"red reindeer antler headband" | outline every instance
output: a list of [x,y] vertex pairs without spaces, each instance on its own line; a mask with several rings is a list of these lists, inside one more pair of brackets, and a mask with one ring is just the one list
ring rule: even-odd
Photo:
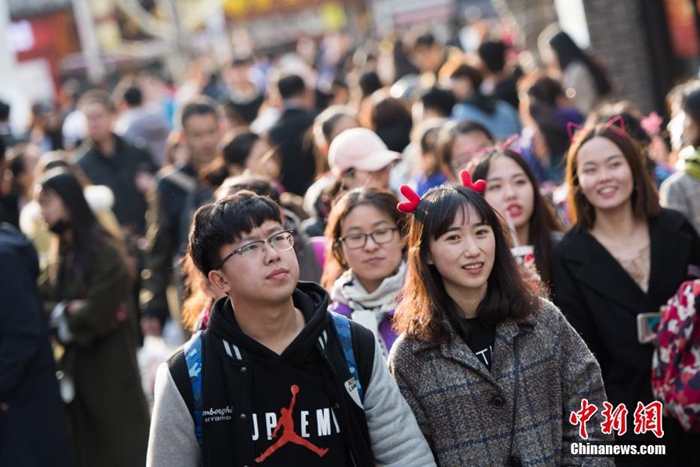
[[[402,185],[400,188],[400,193],[409,201],[402,202],[397,205],[398,210],[404,213],[409,214],[415,212],[421,200],[420,196],[410,187],[407,185]],[[486,182],[483,180],[472,181],[471,174],[466,170],[462,170],[460,173],[460,179],[462,186],[472,190],[480,194],[486,189]]]
[[402,202],[397,205],[398,210],[404,213],[413,213],[416,209],[421,199],[419,195],[410,187],[404,184],[400,187],[400,191],[402,195],[408,199],[408,201]]
[[460,173],[460,179],[463,186],[472,190],[480,194],[482,194],[486,186],[486,182],[483,180],[478,180],[472,183],[472,178],[470,173],[466,170],[462,170]]

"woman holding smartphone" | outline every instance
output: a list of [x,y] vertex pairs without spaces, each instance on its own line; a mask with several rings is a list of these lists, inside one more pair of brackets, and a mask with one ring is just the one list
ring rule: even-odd
[[[660,208],[657,192],[644,166],[646,159],[639,147],[618,124],[619,119],[580,131],[575,137],[568,155],[566,177],[570,188],[569,202],[575,226],[565,236],[555,252],[552,271],[554,301],[581,335],[599,361],[609,400],[615,407],[624,403],[628,411],[628,427],[633,427],[635,422],[633,417],[638,401],[646,405],[654,401],[651,385],[651,368],[653,345],[639,343],[637,333],[637,314],[657,311],[675,292],[686,276],[689,265],[700,262],[700,239],[688,221],[678,212]],[[616,459],[617,466],[634,465],[697,465],[697,455],[693,455],[700,437],[683,434],[677,422],[669,418],[663,418],[664,437],[660,441],[651,433],[636,435],[631,428],[620,438],[621,442],[664,443],[668,456],[639,458],[621,457]]]

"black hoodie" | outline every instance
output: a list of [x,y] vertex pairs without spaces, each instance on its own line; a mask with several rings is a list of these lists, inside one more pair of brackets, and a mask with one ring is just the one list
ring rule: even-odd
[[[243,333],[237,324],[229,298],[219,299],[213,307],[208,329],[203,340],[203,465],[249,465],[261,463],[267,466],[312,465],[364,465],[371,455],[364,411],[353,404],[342,387],[349,374],[338,345],[330,345],[336,341],[328,312],[328,295],[318,284],[300,282],[293,294],[294,305],[303,312],[307,325],[280,356]],[[328,346],[320,346],[319,341],[325,330],[330,337]]]

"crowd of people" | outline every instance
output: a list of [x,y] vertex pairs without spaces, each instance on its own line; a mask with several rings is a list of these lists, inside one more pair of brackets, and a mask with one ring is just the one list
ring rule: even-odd
[[[549,27],[540,37],[541,69],[525,70],[502,28],[493,26],[469,46],[424,32],[360,44],[323,40],[317,48],[268,58],[240,49],[233,61],[204,72],[203,62],[195,61],[188,79],[176,86],[151,69],[121,78],[113,89],[79,89],[67,82],[63,104],[37,103],[26,135],[14,135],[8,126],[10,107],[0,101],[0,269],[0,463],[10,465],[100,466],[337,465],[465,466],[490,465],[695,465],[698,434],[687,431],[667,413],[656,415],[664,437],[635,430],[637,404],[651,405],[653,342],[640,342],[637,315],[658,312],[700,261],[700,82],[691,80],[669,91],[667,116],[643,116],[632,102],[615,101],[615,84],[598,58],[581,50],[566,33]],[[666,446],[663,457],[584,457],[574,454],[573,443],[614,442]],[[160,358],[157,374],[137,358],[152,339],[164,339],[179,349]],[[630,429],[604,430],[603,404],[630,409],[622,415]],[[588,417],[587,439],[573,421],[584,401],[601,409]]]

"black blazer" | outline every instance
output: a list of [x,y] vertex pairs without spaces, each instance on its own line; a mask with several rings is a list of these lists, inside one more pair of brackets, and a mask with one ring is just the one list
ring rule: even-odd
[[[687,278],[687,265],[700,263],[700,238],[685,218],[678,212],[664,209],[658,217],[649,220],[651,248],[651,267],[648,292],[644,292],[603,246],[583,228],[569,231],[555,251],[552,267],[552,282],[553,300],[580,334],[599,361],[609,402],[615,405],[625,403],[631,417],[638,401],[648,403],[653,400],[651,385],[651,367],[653,346],[640,344],[637,339],[636,315],[645,312],[656,312],[676,291],[681,282]],[[634,431],[630,422],[627,433]]]

